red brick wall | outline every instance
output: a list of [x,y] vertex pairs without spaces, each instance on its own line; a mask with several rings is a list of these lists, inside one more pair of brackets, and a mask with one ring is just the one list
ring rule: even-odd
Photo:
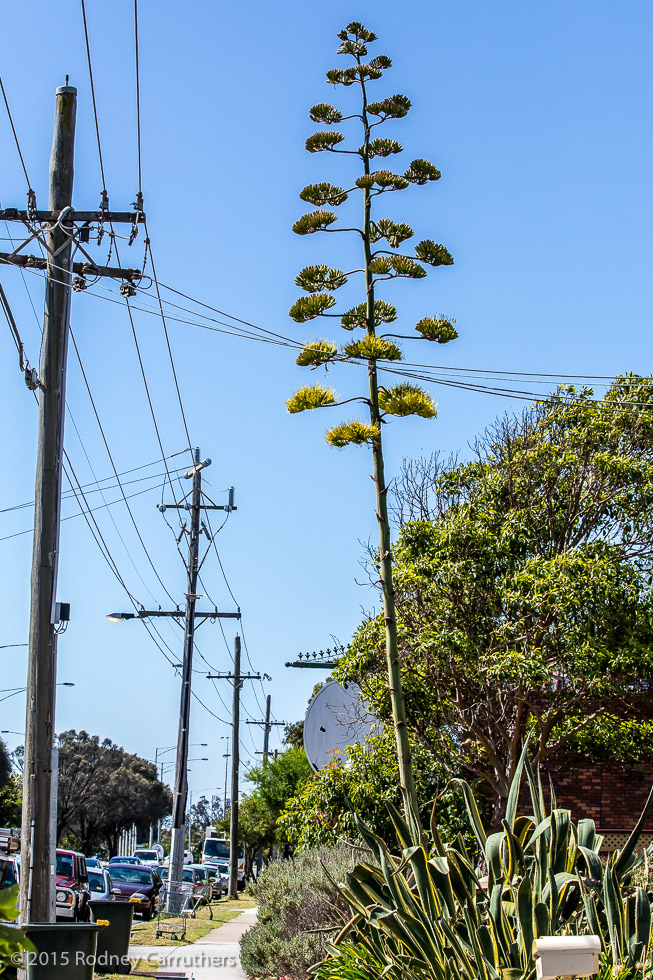
[[[549,786],[549,771],[553,782],[558,807],[570,808],[574,822],[584,817],[593,818],[598,830],[630,830],[637,822],[653,783],[653,764],[622,766],[569,761],[550,764],[549,768],[542,767],[542,783],[548,806],[550,797]],[[530,811],[530,798],[527,786],[520,796],[521,809],[524,813]],[[653,806],[645,825],[646,830],[653,830]]]

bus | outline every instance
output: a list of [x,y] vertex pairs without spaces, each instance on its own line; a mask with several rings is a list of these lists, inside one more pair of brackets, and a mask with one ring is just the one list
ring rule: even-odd
[[[207,828],[202,853],[202,864],[215,865],[219,863],[229,863],[230,853],[230,843],[229,839],[213,836],[215,832],[214,828]],[[244,851],[242,846],[238,846],[238,888],[244,887],[244,876],[245,866]]]

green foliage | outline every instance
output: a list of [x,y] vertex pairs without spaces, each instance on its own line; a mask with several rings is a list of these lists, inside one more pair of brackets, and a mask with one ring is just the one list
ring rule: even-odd
[[457,331],[453,325],[455,320],[442,317],[427,317],[420,320],[416,325],[415,329],[427,340],[436,342],[440,344],[444,344],[456,339],[458,335]]
[[295,280],[296,285],[310,293],[319,292],[323,289],[332,290],[339,288],[347,282],[347,277],[338,269],[331,268],[325,264],[315,265],[304,267]]
[[[602,863],[598,853],[601,842],[590,819],[573,824],[568,810],[554,808],[547,815],[539,781],[527,764],[533,816],[517,816],[517,803],[524,757],[523,753],[510,789],[508,809],[500,831],[487,834],[470,787],[462,781],[470,829],[477,836],[477,848],[471,849],[460,839],[448,846],[443,844],[435,821],[432,828],[434,854],[412,841],[408,828],[396,810],[391,810],[400,856],[393,855],[384,841],[359,822],[359,828],[372,858],[358,863],[341,887],[353,917],[328,949],[330,955],[318,971],[322,980],[361,975],[378,978],[384,976],[434,980],[499,980],[503,977],[533,977],[535,970],[533,939],[543,936],[595,934],[601,937],[604,967],[610,962],[615,975],[642,977],[650,975],[651,909],[649,897],[643,888],[630,888],[630,879],[644,859],[633,854],[647,810],[623,849]],[[344,970],[340,969],[340,950],[344,944]],[[473,852],[481,852],[483,872]],[[350,974],[354,949],[356,972]]]
[[406,116],[411,107],[411,102],[405,95],[397,94],[380,101],[374,102],[368,104],[367,110],[371,115],[379,116],[383,119],[390,118],[402,118]]
[[328,405],[335,404],[335,392],[331,389],[326,389],[320,385],[301,387],[286,403],[287,409],[289,413],[293,414],[322,407]]
[[370,360],[381,359],[391,361],[398,361],[402,359],[401,349],[395,343],[373,335],[368,335],[350,342],[343,346],[343,353],[349,357],[363,358]]
[[[386,805],[402,806],[395,741],[391,726],[386,726],[380,733],[347,748],[346,759],[336,754],[332,763],[310,776],[298,793],[286,803],[278,824],[290,842],[300,849],[336,844],[343,839],[362,843],[356,820],[355,813],[377,834],[387,840],[391,839],[394,828]],[[414,741],[411,746],[420,806],[427,813],[435,806],[442,833],[446,840],[454,840],[466,827],[462,792],[454,786],[445,791],[448,778],[442,766],[425,747]]]
[[10,778],[11,772],[11,760],[4,741],[0,737],[0,787],[4,786]]
[[305,214],[294,223],[292,227],[293,232],[299,235],[303,235],[312,234],[320,230],[324,230],[331,224],[337,220],[337,216],[331,212],[323,210],[315,210],[317,211]]
[[21,822],[22,802],[22,777],[18,774],[12,774],[8,778],[4,785],[0,789],[0,827],[19,827]]
[[425,277],[427,273],[417,262],[410,258],[402,255],[387,256],[383,255],[378,255],[370,261],[369,266],[370,271],[376,276],[384,276],[390,278],[402,277],[416,279],[420,279]]
[[445,247],[430,240],[425,240],[418,243],[415,247],[415,254],[419,260],[434,267],[453,264],[453,258]]
[[[341,328],[352,331],[358,327],[365,328],[368,326],[367,321],[367,303],[362,303],[357,306],[350,309],[341,317]],[[397,312],[395,307],[391,304],[381,300],[375,300],[374,307],[373,325],[375,328],[383,323],[389,323],[394,322],[397,318]]]
[[[650,760],[648,687],[653,679],[653,558],[653,379],[629,376],[618,380],[603,401],[595,402],[590,394],[562,389],[558,400],[537,406],[520,417],[501,420],[477,441],[474,460],[439,472],[427,471],[423,485],[413,476],[397,498],[407,516],[418,514],[421,519],[405,521],[393,550],[397,617],[408,725],[415,738],[446,762],[453,776],[465,772],[485,781],[492,796],[497,822],[503,814],[519,748],[529,733],[538,763],[570,750],[611,762]],[[364,622],[334,673],[337,680],[360,682],[375,715],[390,717],[385,660],[385,624],[381,615]]]
[[312,121],[318,123],[323,123],[329,125],[339,124],[342,120],[342,112],[329,104],[321,103],[313,106],[308,112]]
[[301,323],[309,321],[319,316],[336,304],[335,298],[331,295],[327,293],[318,293],[310,296],[298,298],[291,308],[289,314],[296,322]]
[[[396,140],[384,138],[377,138],[370,141],[367,150],[369,158],[380,157],[386,157],[395,154],[401,153],[403,149],[402,145]],[[358,151],[362,156],[365,152],[365,148],[361,147]]]
[[406,180],[414,184],[423,185],[431,181],[438,181],[441,177],[441,173],[433,164],[426,160],[422,159],[417,159],[412,161],[409,167],[405,172],[404,176]]
[[337,207],[343,203],[349,198],[343,188],[326,182],[308,185],[301,191],[299,196],[302,200],[315,206],[320,207],[326,204]]
[[18,886],[14,886],[0,890],[0,975],[7,980],[15,980],[17,973],[17,958],[21,952],[28,951],[35,952],[35,948],[15,922],[18,917]]
[[437,409],[431,398],[423,389],[408,383],[395,386],[389,389],[383,388],[379,390],[379,405],[383,412],[393,415],[403,417],[411,415],[417,415],[424,418],[434,418],[437,414]]
[[159,781],[157,769],[153,763],[127,752],[108,739],[102,740],[83,731],[70,730],[58,735],[59,759],[58,817],[57,839],[74,838],[85,853],[92,853],[104,841],[110,853],[116,854],[118,837],[123,829],[134,824],[145,834],[150,825],[170,813],[172,800],[169,788]]
[[336,357],[338,352],[336,346],[328,341],[317,340],[305,346],[296,359],[296,363],[300,366],[305,366],[316,367],[330,363]]
[[339,931],[348,907],[335,882],[343,879],[354,866],[355,858],[351,849],[341,845],[302,853],[291,860],[276,861],[266,868],[250,891],[258,903],[257,925],[246,933],[241,941],[241,957],[243,969],[248,976],[269,977],[285,976],[293,980],[304,980],[311,965],[323,957],[326,942]]
[[390,257],[392,267],[396,276],[415,279],[420,279],[426,277],[426,271],[416,262],[410,258],[402,255],[395,255]]
[[336,145],[343,141],[345,137],[342,133],[330,131],[320,131],[307,138],[305,144],[306,150],[312,153],[333,150]]
[[381,219],[377,222],[372,224],[370,235],[370,242],[375,243],[384,238],[392,248],[398,248],[403,241],[407,240],[413,236],[413,230],[404,222],[397,223],[389,219]]
[[357,420],[352,421],[336,426],[326,433],[326,438],[329,443],[337,448],[343,448],[348,445],[352,444],[357,445],[370,444],[380,437],[380,429],[378,426],[366,424]]

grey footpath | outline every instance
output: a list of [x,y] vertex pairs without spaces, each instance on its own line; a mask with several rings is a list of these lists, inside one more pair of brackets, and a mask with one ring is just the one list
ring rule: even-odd
[[147,946],[138,945],[130,946],[129,955],[132,960],[143,958],[153,965],[158,964],[159,971],[163,973],[175,973],[194,980],[246,980],[240,965],[239,939],[256,921],[256,908],[247,910],[210,932],[193,944],[183,947]]

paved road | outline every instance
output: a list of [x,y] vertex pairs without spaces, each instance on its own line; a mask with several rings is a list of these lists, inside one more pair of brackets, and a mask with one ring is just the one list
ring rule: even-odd
[[184,947],[146,946],[130,946],[130,959],[144,958],[153,964],[158,962],[161,972],[173,972],[195,980],[244,980],[244,975],[240,966],[239,939],[256,921],[256,908],[246,910],[233,919],[213,930],[196,942]]

